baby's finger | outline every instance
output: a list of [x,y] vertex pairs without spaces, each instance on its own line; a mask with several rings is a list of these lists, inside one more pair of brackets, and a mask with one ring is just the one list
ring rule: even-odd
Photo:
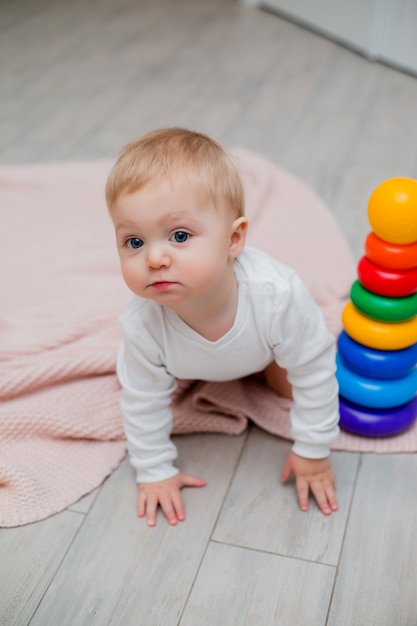
[[171,495],[161,498],[160,505],[163,512],[167,520],[170,525],[176,525],[178,521],[177,515],[174,507]]
[[206,481],[197,477],[185,474],[181,474],[181,482],[180,487],[203,487],[207,485]]
[[333,476],[332,479],[327,482],[328,481],[326,481],[324,486],[329,504],[332,511],[334,511],[338,510],[338,505],[337,501],[336,496],[335,482]]
[[292,465],[291,467],[290,457],[288,456],[281,471],[281,473],[280,477],[282,482],[285,482],[292,476],[293,472]]
[[146,508],[146,498],[144,494],[140,491],[138,496],[137,503],[137,516],[141,518],[145,516]]
[[311,489],[318,505],[321,510],[325,515],[329,515],[332,511],[331,507],[329,503],[328,495],[325,488],[324,489],[324,484],[320,481],[316,481],[311,484]]
[[146,518],[148,526],[153,527],[156,525],[156,516],[158,505],[158,499],[152,496],[148,496],[146,500]]
[[185,513],[184,509],[182,496],[180,491],[177,492],[172,495],[172,504],[178,521],[184,521],[185,519]]
[[308,504],[309,486],[307,481],[303,478],[298,478],[297,476],[296,481],[296,489],[298,497],[300,507],[302,511],[308,511]]

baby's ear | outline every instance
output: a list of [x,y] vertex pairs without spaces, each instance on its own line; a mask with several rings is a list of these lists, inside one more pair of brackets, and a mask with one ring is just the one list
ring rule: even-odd
[[231,259],[236,258],[240,253],[244,247],[245,243],[248,226],[248,221],[246,217],[240,217],[233,221],[231,232],[230,245],[229,255]]

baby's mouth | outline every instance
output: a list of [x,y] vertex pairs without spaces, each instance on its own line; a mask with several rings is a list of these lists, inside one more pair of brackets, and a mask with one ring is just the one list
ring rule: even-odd
[[172,281],[156,281],[151,284],[151,287],[159,291],[163,291],[168,289],[172,286],[176,284],[178,284]]

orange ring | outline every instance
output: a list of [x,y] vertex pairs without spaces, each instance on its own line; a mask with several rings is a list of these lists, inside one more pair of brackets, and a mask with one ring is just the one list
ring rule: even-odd
[[367,237],[365,243],[365,255],[377,265],[391,269],[409,269],[417,267],[417,242],[409,244],[395,244],[384,241],[377,236],[373,231]]

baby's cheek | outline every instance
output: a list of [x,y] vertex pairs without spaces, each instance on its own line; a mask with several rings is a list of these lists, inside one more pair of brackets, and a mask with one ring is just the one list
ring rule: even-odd
[[140,274],[140,272],[135,264],[131,262],[123,262],[121,267],[124,280],[127,286],[135,293],[141,291],[142,285]]
[[209,289],[221,279],[224,272],[224,268],[222,264],[215,261],[215,259],[207,259],[200,259],[199,262],[195,262],[189,266],[188,272],[194,284],[202,289],[206,288]]

